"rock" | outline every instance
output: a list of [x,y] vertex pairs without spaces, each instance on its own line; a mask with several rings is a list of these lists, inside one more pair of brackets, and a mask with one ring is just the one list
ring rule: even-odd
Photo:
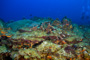
[[20,20],[18,21],[17,21],[10,23],[7,24],[7,27],[9,27],[14,31],[18,30],[19,29],[25,27],[27,27],[34,21],[30,20]]
[[67,41],[71,42],[77,38],[77,36],[72,36],[74,37],[67,37],[66,39]]

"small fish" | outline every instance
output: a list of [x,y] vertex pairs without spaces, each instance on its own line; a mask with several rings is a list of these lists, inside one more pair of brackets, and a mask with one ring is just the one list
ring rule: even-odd
[[48,59],[52,59],[52,56],[47,56]]
[[2,34],[6,34],[6,32],[2,31],[1,32]]
[[69,59],[72,60],[72,58]]
[[64,41],[61,42],[64,44],[66,44],[66,42]]
[[67,23],[66,25],[68,26],[70,24]]

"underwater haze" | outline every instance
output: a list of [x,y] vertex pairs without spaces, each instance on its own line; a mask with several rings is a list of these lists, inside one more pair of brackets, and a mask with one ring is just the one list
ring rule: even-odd
[[90,0],[0,0],[0,60],[90,60]]
[[21,20],[23,18],[29,19],[34,16],[41,17],[50,17],[54,19],[59,18],[61,21],[62,19],[62,18],[66,16],[72,20],[72,22],[79,24],[89,24],[90,22],[90,1],[88,0],[0,0],[0,18],[7,22],[7,21],[14,20],[14,21]]

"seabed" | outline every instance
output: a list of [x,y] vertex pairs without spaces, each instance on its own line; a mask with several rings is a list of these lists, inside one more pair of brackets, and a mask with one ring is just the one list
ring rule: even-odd
[[39,18],[35,17],[31,19],[26,19],[15,21],[13,21],[6,23],[2,20],[0,20],[0,60],[90,60],[90,26],[79,25],[72,23],[72,22],[69,18],[65,17],[61,20],[58,19],[58,18],[54,20],[51,18]]

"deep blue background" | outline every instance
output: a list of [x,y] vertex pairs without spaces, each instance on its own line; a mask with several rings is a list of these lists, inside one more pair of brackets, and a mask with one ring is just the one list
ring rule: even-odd
[[24,17],[28,19],[30,18],[30,14],[32,14],[32,16],[45,17],[50,17],[54,19],[56,18],[60,18],[60,20],[65,16],[66,16],[71,19],[73,19],[71,20],[75,23],[81,24],[85,24],[90,23],[90,22],[87,21],[89,20],[81,20],[81,18],[80,18],[82,14],[81,15],[82,11],[82,7],[85,6],[86,8],[87,4],[86,6],[87,2],[87,0],[84,1],[84,4],[83,1],[84,0],[0,0],[0,18],[2,18],[5,22],[6,20],[6,22],[10,20],[16,20],[14,21],[19,20],[20,20]]

